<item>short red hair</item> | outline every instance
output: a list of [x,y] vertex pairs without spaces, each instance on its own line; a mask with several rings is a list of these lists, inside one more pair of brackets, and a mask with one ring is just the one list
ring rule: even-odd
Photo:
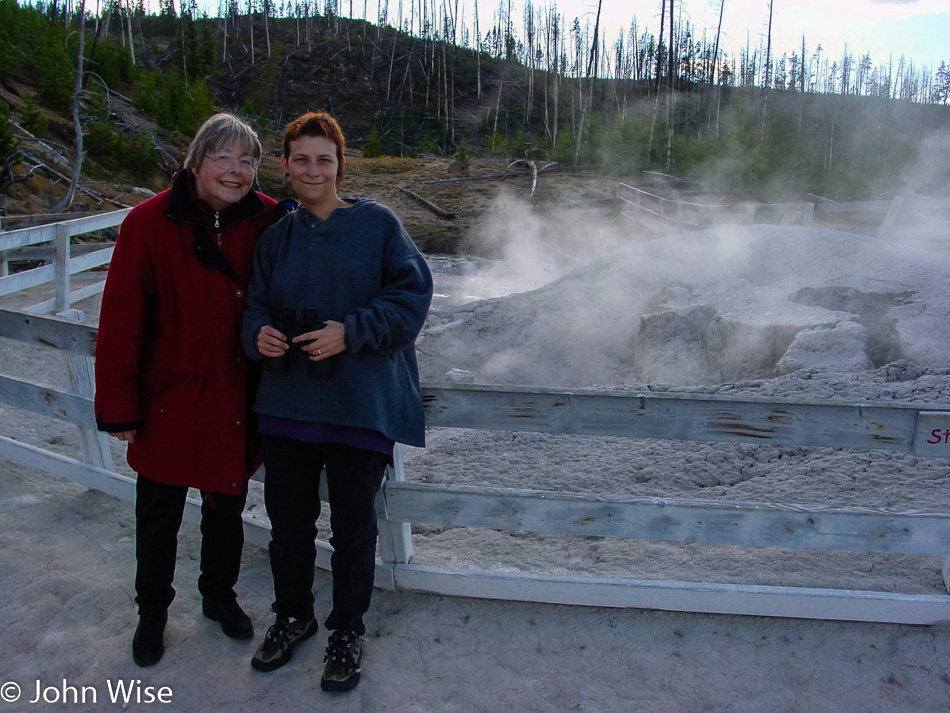
[[343,184],[345,173],[345,138],[337,121],[331,116],[324,112],[307,112],[286,125],[284,132],[283,145],[284,158],[289,159],[291,142],[303,136],[321,136],[325,137],[334,143],[337,149],[338,169],[336,180],[336,185],[339,189]]

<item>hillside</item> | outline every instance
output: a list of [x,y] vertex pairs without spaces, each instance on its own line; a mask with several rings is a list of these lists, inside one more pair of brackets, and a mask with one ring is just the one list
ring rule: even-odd
[[[596,206],[612,199],[615,181],[594,175],[579,175],[566,172],[541,173],[535,195],[531,196],[532,178],[525,164],[512,166],[504,159],[475,158],[465,170],[454,159],[436,156],[363,158],[358,152],[347,151],[347,178],[342,195],[374,198],[395,210],[420,249],[432,253],[464,252],[491,256],[493,248],[480,240],[475,227],[484,220],[499,200],[523,204],[521,211],[549,213],[556,208]],[[131,181],[95,156],[87,156],[79,187],[69,211],[77,212],[111,210],[132,206],[168,185],[171,177],[166,170],[156,170],[140,181]],[[52,179],[40,169],[27,181],[13,184],[1,198],[7,217],[49,213]],[[268,133],[263,140],[265,154],[260,165],[257,188],[277,199],[294,196],[280,169],[280,136]],[[173,165],[180,165],[187,147],[184,139],[173,137],[161,147]],[[71,127],[53,114],[47,114],[51,134],[61,141],[71,136]],[[31,155],[54,166],[56,153],[35,145],[28,150]],[[136,121],[147,130],[159,134],[152,122],[137,116]],[[52,189],[58,195],[62,194],[64,181],[60,179]],[[28,91],[28,86],[19,85],[20,91]]]
[[[255,187],[277,198],[293,197],[280,169],[282,123],[308,108],[334,111],[347,135],[347,182],[342,194],[374,198],[396,210],[421,249],[435,253],[467,252],[492,254],[474,229],[502,196],[509,200],[524,200],[524,209],[545,213],[556,207],[612,198],[614,181],[589,173],[575,174],[553,164],[541,177],[533,196],[529,165],[502,155],[472,155],[464,165],[434,141],[405,151],[384,127],[381,143],[386,155],[366,159],[361,154],[376,119],[385,112],[389,78],[378,38],[359,22],[360,31],[321,39],[306,54],[289,45],[291,26],[275,22],[271,55],[236,51],[225,66],[205,76],[215,99],[197,118],[222,110],[236,112],[258,127],[265,150]],[[156,76],[175,76],[175,37],[167,35],[163,18],[141,17],[142,34],[150,43],[135,65],[116,72],[113,86],[105,91],[93,80],[83,93],[80,108],[85,153],[79,185],[69,211],[107,210],[131,206],[167,186],[185,156],[190,133],[168,125],[168,116],[141,99],[141,93],[154,89],[153,103],[176,103],[163,94],[169,87],[153,85]],[[42,76],[24,61],[0,85],[0,96],[9,106],[23,160],[14,172],[29,179],[9,186],[0,196],[0,206],[8,217],[48,213],[68,183],[75,132],[70,111],[49,106]],[[32,105],[43,128],[33,135],[23,117]],[[396,48],[403,42],[411,55],[416,41],[399,33]],[[418,111],[417,129],[434,118]],[[363,73],[358,81],[341,81],[339,76]],[[474,109],[460,100],[459,111],[471,113]],[[106,38],[98,45],[100,54],[111,46]],[[140,150],[145,154],[141,160],[132,160]],[[485,81],[491,76],[486,62]]]
[[[588,80],[577,68],[527,58],[522,47],[478,52],[440,40],[438,33],[420,36],[339,17],[284,18],[234,15],[226,19],[168,15],[137,13],[117,21],[89,16],[85,25],[87,74],[79,108],[86,156],[73,210],[99,210],[133,204],[168,184],[197,125],[215,110],[236,111],[259,129],[268,155],[261,168],[259,188],[278,197],[285,195],[277,154],[283,124],[306,109],[327,109],[342,122],[352,152],[348,192],[380,198],[400,213],[423,248],[437,252],[467,251],[480,244],[472,229],[503,194],[528,198],[534,212],[548,213],[556,206],[610,198],[616,176],[633,183],[646,170],[680,176],[699,188],[729,193],[734,200],[797,201],[810,194],[838,201],[886,199],[899,194],[945,195],[949,184],[946,144],[935,137],[950,125],[950,107],[872,96],[834,95],[738,86],[730,75],[714,86],[677,77],[676,91],[655,93],[652,80],[621,74]],[[75,131],[71,112],[74,60],[64,48],[75,42],[75,20],[0,1],[0,95],[8,106],[24,160],[15,171],[32,177],[0,194],[7,215],[49,212],[70,174]],[[548,167],[532,196],[527,159]],[[454,216],[441,216],[401,190],[408,189]]]
[[[578,175],[562,172],[542,173],[535,195],[531,195],[532,180],[526,165],[509,166],[507,159],[475,158],[465,170],[454,159],[432,156],[363,158],[358,152],[347,151],[347,180],[342,194],[374,198],[395,210],[422,251],[433,253],[468,253],[492,255],[492,247],[481,241],[475,228],[504,196],[506,201],[520,202],[524,211],[550,212],[555,207],[593,205],[613,197],[614,181],[593,175]],[[87,156],[80,184],[70,210],[74,212],[111,210],[132,206],[167,186],[171,178],[166,170],[156,170],[142,180],[132,182],[95,156]],[[7,217],[49,213],[52,179],[43,171],[35,171],[28,181],[13,184],[0,199],[5,204]],[[257,188],[279,199],[293,196],[290,186],[284,181],[280,166],[280,136],[268,133],[264,138],[265,153],[259,171]],[[71,140],[71,126],[51,113],[46,113],[50,135],[60,141]],[[173,165],[180,165],[187,147],[184,139],[171,137],[162,147]],[[54,167],[57,153],[35,143],[28,152]],[[152,122],[129,112],[128,118],[156,135],[160,133]],[[16,105],[17,95],[5,88],[0,94]],[[20,93],[29,92],[29,85],[19,84],[14,87]],[[64,181],[59,180],[52,190],[61,195]]]

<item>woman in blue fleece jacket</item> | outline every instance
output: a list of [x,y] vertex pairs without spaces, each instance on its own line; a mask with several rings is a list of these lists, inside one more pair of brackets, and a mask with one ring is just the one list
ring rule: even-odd
[[344,138],[336,121],[325,113],[306,113],[285,127],[282,166],[302,205],[266,231],[259,239],[242,332],[243,345],[250,358],[266,362],[255,406],[264,443],[265,504],[272,528],[269,550],[274,583],[276,620],[252,659],[254,669],[271,671],[287,663],[296,644],[317,632],[312,589],[316,551],[314,543],[320,507],[318,486],[321,470],[326,467],[332,536],[333,606],[324,626],[331,631],[321,687],[329,691],[351,690],[360,680],[362,619],[369,606],[373,588],[377,531],[374,502],[396,442],[424,446],[424,420],[414,342],[424,323],[432,297],[432,280],[427,264],[392,211],[368,199],[342,199],[337,195],[345,174]]

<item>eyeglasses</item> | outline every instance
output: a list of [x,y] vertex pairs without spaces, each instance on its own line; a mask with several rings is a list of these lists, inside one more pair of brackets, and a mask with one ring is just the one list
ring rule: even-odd
[[237,158],[227,154],[221,154],[214,156],[206,153],[205,158],[209,159],[221,170],[229,171],[232,170],[237,170],[246,175],[252,175],[256,170],[258,166],[258,161],[250,156],[244,156]]

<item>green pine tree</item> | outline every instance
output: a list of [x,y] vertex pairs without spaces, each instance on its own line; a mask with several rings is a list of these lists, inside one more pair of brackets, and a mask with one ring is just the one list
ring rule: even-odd
[[383,155],[382,144],[381,137],[377,128],[374,126],[371,131],[370,135],[362,152],[364,157],[369,158],[376,158]]
[[422,153],[436,155],[441,155],[442,151],[441,147],[437,139],[430,137],[430,136],[427,130],[424,134],[421,142],[419,148]]
[[27,131],[37,137],[45,137],[48,129],[48,125],[42,114],[36,101],[35,94],[30,94],[26,96],[23,104],[18,113],[19,124]]
[[17,64],[13,49],[13,44],[9,32],[0,24],[0,81],[4,81],[10,79],[14,74]]
[[41,99],[45,105],[59,111],[67,111],[71,108],[74,80],[74,60],[67,52],[62,36],[56,32],[51,32],[43,36],[39,50],[35,71]]
[[4,101],[0,99],[0,190],[4,190],[16,180],[12,169],[20,162],[21,156],[19,149],[19,140],[14,136],[9,105]]
[[467,170],[471,164],[471,158],[469,148],[466,139],[463,137],[458,144],[456,157],[463,170]]
[[257,128],[257,133],[259,140],[263,142],[266,136],[269,122],[267,114],[265,111],[261,111],[258,115],[256,120]]

